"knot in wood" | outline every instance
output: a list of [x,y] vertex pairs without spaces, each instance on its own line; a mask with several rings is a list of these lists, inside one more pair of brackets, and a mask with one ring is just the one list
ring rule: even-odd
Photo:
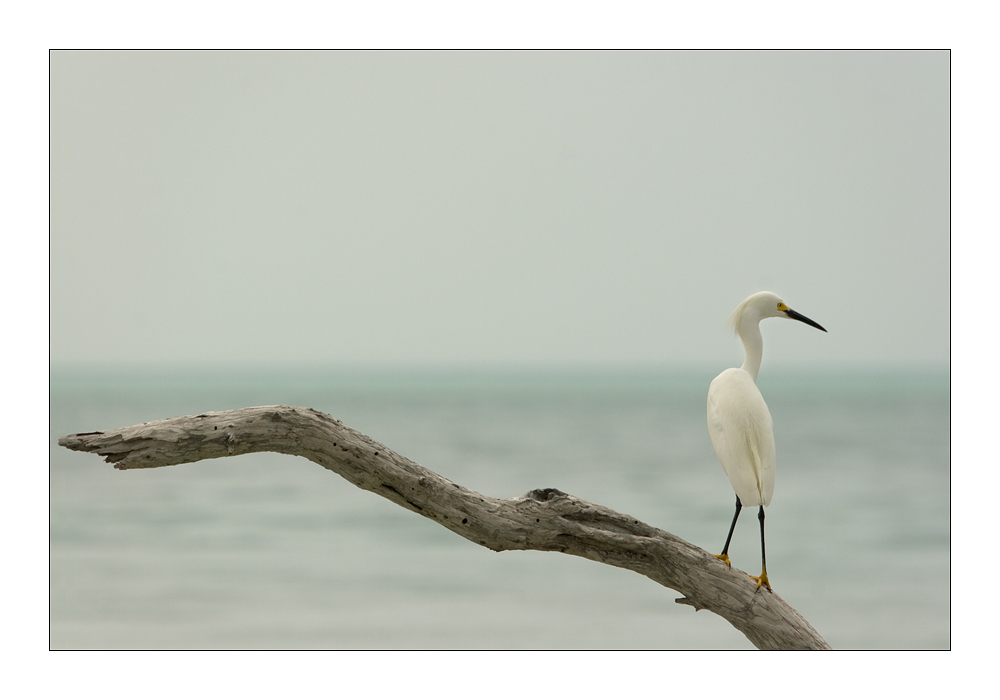
[[554,488],[544,488],[540,489],[535,489],[523,495],[522,498],[529,499],[541,502],[545,502],[551,500],[561,497],[568,497],[566,493]]

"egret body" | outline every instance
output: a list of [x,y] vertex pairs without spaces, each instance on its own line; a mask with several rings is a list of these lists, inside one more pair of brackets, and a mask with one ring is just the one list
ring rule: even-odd
[[769,505],[773,491],[775,475],[775,446],[771,416],[756,383],[762,357],[763,344],[759,324],[762,319],[774,317],[797,320],[827,332],[822,326],[789,308],[778,296],[770,292],[757,292],[741,303],[732,314],[730,322],[744,345],[745,359],[742,367],[725,370],[714,379],[709,388],[707,405],[708,427],[713,447],[737,495],[736,510],[722,554],[716,556],[729,565],[728,549],[742,506],[759,506],[758,516],[761,534],[762,571],[760,577],[753,577],[759,589],[761,585],[771,589],[767,578],[764,539],[764,506]]

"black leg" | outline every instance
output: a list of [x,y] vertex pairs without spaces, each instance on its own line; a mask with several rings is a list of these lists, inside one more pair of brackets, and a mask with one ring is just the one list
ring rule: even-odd
[[728,534],[722,554],[717,556],[728,564],[729,562],[728,555],[728,551],[737,521],[741,511],[742,505],[738,496],[736,497],[736,505],[734,517]]
[[758,519],[760,523],[761,539],[762,568],[766,571],[765,543],[764,532],[764,523],[765,517],[763,504],[759,509]]
[[761,537],[762,573],[760,577],[751,577],[758,581],[758,590],[762,584],[770,590],[771,588],[767,577],[766,568],[765,546],[764,533],[764,522],[765,518],[763,505],[760,505],[758,517],[760,523]]

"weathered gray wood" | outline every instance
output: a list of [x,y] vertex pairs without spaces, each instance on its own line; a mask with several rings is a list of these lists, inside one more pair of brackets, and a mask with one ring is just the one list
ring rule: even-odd
[[288,406],[265,406],[166,419],[109,431],[75,434],[60,438],[59,444],[73,450],[97,453],[119,469],[153,468],[247,453],[268,451],[306,457],[357,485],[434,521],[473,542],[496,551],[520,549],[563,552],[634,571],[686,596],[676,601],[716,613],[726,619],[760,649],[830,649],[817,632],[775,592],[757,588],[747,574],[728,567],[707,552],[675,536],[630,517],[550,488],[534,490],[517,499],[496,499],[469,490],[401,456],[328,415],[312,409]]

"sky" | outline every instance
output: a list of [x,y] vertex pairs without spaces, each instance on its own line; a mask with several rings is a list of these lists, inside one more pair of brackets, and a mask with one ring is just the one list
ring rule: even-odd
[[748,294],[768,289],[830,332],[780,320],[764,321],[765,360],[803,366],[946,367],[950,358],[950,55],[947,51],[395,52],[54,52],[50,54],[50,352],[53,365],[244,365],[642,367],[740,364],[743,351],[725,324],[730,313]]

